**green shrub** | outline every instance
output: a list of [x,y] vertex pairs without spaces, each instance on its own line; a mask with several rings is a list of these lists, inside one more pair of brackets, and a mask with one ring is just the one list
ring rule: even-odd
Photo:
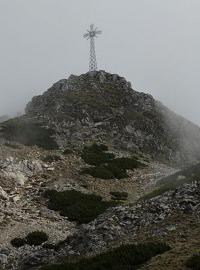
[[102,153],[104,152],[96,153],[89,152],[87,153],[83,153],[81,156],[82,158],[87,164],[92,165],[100,165],[107,162],[113,158],[113,154],[109,153]]
[[48,240],[48,236],[45,232],[39,231],[35,231],[30,233],[26,236],[26,241],[28,245],[34,246],[38,246],[47,241]]
[[126,192],[110,192],[111,196],[112,194],[112,199],[115,200],[126,200],[128,197],[128,193]]
[[110,161],[110,164],[114,164],[113,165],[122,169],[127,169],[132,170],[136,168],[144,166],[144,165],[135,158],[131,157],[133,158],[127,158],[121,157],[123,158],[119,158],[113,159],[114,160]]
[[105,179],[111,179],[115,178],[112,172],[105,167],[107,166],[99,166],[95,167],[85,168],[80,172],[83,174],[88,174],[96,178]]
[[107,151],[107,147],[103,145],[102,145],[92,144],[94,145],[84,147],[83,151],[81,156],[82,158],[87,164],[92,165],[100,165],[106,163],[114,158],[114,154],[110,153],[106,153],[103,151]]
[[163,243],[146,243],[148,244],[128,245],[123,245],[120,247],[106,253],[95,256],[96,257],[81,259],[80,261],[73,263],[68,262],[58,265],[54,265],[43,267],[42,270],[100,270],[125,270],[138,269],[139,266],[148,261],[153,257],[159,254],[161,254],[171,249],[167,244]]
[[111,164],[106,165],[106,168],[110,171],[111,171],[114,176],[114,178],[119,179],[127,178],[128,176],[127,171],[126,173],[126,169],[122,168],[121,168],[115,164],[113,163],[109,163]]
[[22,238],[15,238],[11,240],[11,243],[13,247],[18,247],[16,248],[24,246],[26,244],[26,240]]
[[195,254],[197,255],[194,255],[187,260],[186,265],[187,267],[193,270],[200,270],[200,254]]
[[90,146],[85,146],[83,150],[88,152],[92,151],[90,152],[103,152],[108,151],[108,147],[106,145],[102,144],[97,144],[95,143]]
[[132,170],[136,168],[144,166],[136,157],[126,158],[115,158],[115,155],[111,153],[106,152],[104,152],[108,150],[107,146],[103,145],[92,144],[94,145],[84,147],[81,157],[86,163],[94,166],[95,167],[86,168],[81,171],[82,173],[91,175],[91,176],[102,179],[120,179],[127,178],[128,176],[126,171],[127,169]]
[[110,164],[106,164],[108,165],[102,165],[94,167],[86,168],[82,170],[83,175],[84,174],[88,174],[94,177],[102,179],[120,179],[128,177],[126,170],[120,168],[115,166],[116,165]]
[[47,197],[49,201],[48,202],[48,207],[53,210],[59,211],[61,215],[66,216],[67,216],[70,221],[75,221],[79,223],[87,223],[93,220],[99,215],[103,213],[108,207],[115,206],[116,204],[112,202],[110,202],[102,201],[102,197],[91,194],[84,194],[80,192],[72,190],[71,191],[67,191],[59,192],[55,190],[49,190],[45,192],[45,197]]

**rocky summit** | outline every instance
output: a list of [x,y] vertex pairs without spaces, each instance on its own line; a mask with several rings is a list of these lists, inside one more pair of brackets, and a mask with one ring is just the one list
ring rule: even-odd
[[[4,137],[27,144],[31,144],[30,140],[34,136],[43,136],[39,132],[33,131],[37,134],[26,135],[27,130],[33,129],[39,125],[44,128],[48,128],[52,138],[56,141],[51,143],[49,138],[49,145],[53,148],[59,147],[63,148],[72,147],[77,148],[89,142],[105,143],[116,149],[121,149],[139,153],[145,153],[158,160],[160,159],[179,163],[194,160],[199,157],[200,139],[200,129],[196,126],[188,121],[172,112],[157,101],[150,95],[133,90],[131,83],[126,81],[126,79],[115,74],[106,73],[105,71],[96,71],[77,76],[72,75],[67,79],[63,79],[56,83],[42,95],[34,97],[29,103],[26,108],[26,115],[15,120],[7,122],[2,130]],[[22,129],[19,135],[15,126]],[[39,142],[33,142],[37,144],[41,143],[41,137]]]
[[0,127],[0,269],[15,270],[127,270],[133,269],[150,270],[176,270],[199,269],[200,231],[200,128],[167,108],[150,95],[136,91],[125,78],[102,71],[96,71],[77,76],[73,75],[56,83],[42,95],[34,97],[27,105],[24,115],[10,119],[4,119]]

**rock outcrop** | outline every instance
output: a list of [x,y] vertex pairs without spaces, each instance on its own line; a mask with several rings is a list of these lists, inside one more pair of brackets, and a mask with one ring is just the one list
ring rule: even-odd
[[30,161],[26,160],[22,160],[20,161],[16,160],[12,157],[10,157],[5,160],[0,161],[0,167],[1,171],[0,172],[0,177],[3,178],[7,179],[7,181],[9,181],[13,180],[16,186],[17,185],[24,185],[28,178],[38,174],[42,172],[46,169],[47,165],[40,162],[41,161],[36,160]]
[[[150,95],[133,90],[130,83],[123,78],[115,74],[110,74],[103,71],[91,72],[78,76],[71,75],[68,79],[64,79],[56,83],[42,95],[34,97],[29,103],[26,108],[26,115],[20,118],[15,119],[11,126],[7,127],[9,122],[3,124],[2,132],[7,139],[15,140],[13,133],[17,131],[11,127],[18,119],[23,122],[22,132],[27,128],[23,128],[33,122],[35,126],[28,127],[36,131],[38,125],[47,128],[56,142],[52,147],[58,146],[62,148],[78,148],[84,144],[94,142],[98,142],[105,143],[116,148],[134,153],[144,153],[150,155],[153,159],[176,162],[178,163],[198,159],[200,151],[200,129],[190,122],[172,112],[157,101]],[[16,139],[20,142],[24,141],[28,145],[27,139],[21,139],[23,134],[17,134]],[[46,137],[46,133],[43,140],[47,141]],[[12,134],[8,136],[9,131]],[[41,144],[41,138],[38,143]]]
[[[180,219],[183,215],[190,216],[194,216],[197,220],[200,216],[200,206],[199,202],[200,198],[200,185],[199,180],[190,184],[186,184],[174,190],[146,201],[139,201],[133,205],[120,206],[108,209],[107,211],[92,222],[81,226],[78,231],[64,241],[57,252],[43,249],[42,248],[29,251],[28,257],[24,258],[21,262],[24,267],[23,269],[36,269],[33,267],[52,262],[61,261],[66,256],[81,256],[98,254],[104,252],[108,249],[113,247],[116,243],[120,243],[126,239],[133,241],[135,240],[140,232],[145,230],[151,228],[150,234],[160,236],[169,234],[177,229],[178,229],[179,223],[181,224],[181,220],[176,219],[176,224],[165,224],[166,220],[175,215],[179,215]],[[154,227],[154,225],[156,225],[156,231]]]

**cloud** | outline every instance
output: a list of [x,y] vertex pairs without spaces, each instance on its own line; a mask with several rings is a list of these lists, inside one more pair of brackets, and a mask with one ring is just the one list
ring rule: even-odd
[[200,125],[199,91],[200,87],[199,73],[200,63],[200,33],[198,27],[200,20],[199,14],[200,2],[196,0],[170,0],[165,2],[158,0],[127,0],[121,1],[107,0],[86,0],[82,1],[76,0],[24,0],[12,1],[0,0],[0,31],[1,35],[0,52],[0,114],[7,114],[22,110],[27,102],[33,96],[43,92],[56,81],[73,73],[78,74],[86,72],[88,68],[89,43],[81,37],[90,23],[96,23],[99,28],[103,30],[103,34],[97,41],[97,56],[99,68],[124,76],[131,81],[136,90],[148,92],[172,109]]

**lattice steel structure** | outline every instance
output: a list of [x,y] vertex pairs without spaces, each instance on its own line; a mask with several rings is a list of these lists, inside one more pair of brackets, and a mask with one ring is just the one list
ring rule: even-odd
[[95,48],[95,38],[96,38],[103,32],[94,27],[94,24],[91,24],[90,26],[90,30],[87,30],[87,33],[82,36],[88,40],[90,39],[90,55],[89,70],[92,71],[96,71],[97,69],[97,64]]

